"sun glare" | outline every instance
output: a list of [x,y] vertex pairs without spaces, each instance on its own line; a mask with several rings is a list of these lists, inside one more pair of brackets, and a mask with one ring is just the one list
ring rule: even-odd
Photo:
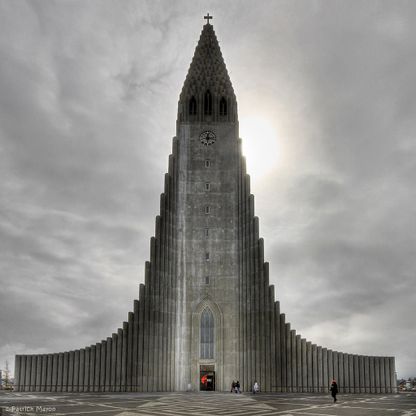
[[244,118],[240,123],[240,135],[242,138],[243,153],[246,158],[247,166],[247,171],[254,179],[258,179],[262,178],[275,169],[279,161],[279,152],[277,132],[275,128],[271,123],[264,119],[259,117]]

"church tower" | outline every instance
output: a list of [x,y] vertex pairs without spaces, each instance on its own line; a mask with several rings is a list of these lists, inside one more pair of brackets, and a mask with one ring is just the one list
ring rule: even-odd
[[236,98],[213,27],[208,22],[203,29],[179,99],[176,137],[178,149],[177,254],[178,305],[176,334],[177,340],[177,386],[183,391],[190,382],[193,389],[199,389],[199,380],[206,374],[208,384],[225,391],[237,375],[238,328],[239,308],[238,192],[238,173],[240,167],[237,108]]
[[395,363],[393,357],[377,357],[343,353],[318,346],[301,337],[286,320],[276,300],[274,287],[269,284],[269,268],[264,259],[263,239],[259,238],[259,223],[254,211],[254,199],[241,150],[236,97],[208,14],[179,98],[176,130],[163,191],[160,200],[160,213],[156,218],[155,233],[150,242],[150,259],[145,265],[145,283],[140,285],[139,296],[122,327],[105,340],[78,350],[59,353],[15,356],[15,388],[20,391],[83,392],[108,392],[135,391],[139,392],[201,390],[229,391],[232,380],[239,380],[243,391],[249,391],[255,380],[259,383],[262,391],[279,392],[327,392],[332,378],[337,379],[341,393],[386,393],[395,391]]

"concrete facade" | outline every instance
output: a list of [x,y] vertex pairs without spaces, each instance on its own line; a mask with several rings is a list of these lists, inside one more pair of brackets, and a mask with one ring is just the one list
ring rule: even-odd
[[[212,25],[207,23],[203,29],[179,99],[176,132],[163,194],[160,199],[160,214],[156,217],[155,234],[150,241],[150,259],[144,266],[145,283],[140,285],[139,296],[125,322],[107,339],[79,350],[56,354],[16,356],[17,391],[110,392],[198,391],[201,387],[222,391],[229,391],[232,380],[239,380],[243,390],[249,390],[256,380],[264,392],[326,392],[332,379],[338,379],[341,392],[364,392],[381,393],[394,391],[394,357],[365,357],[335,352],[312,343],[301,337],[286,320],[275,297],[274,287],[269,284],[269,266],[264,260],[264,244],[259,235],[259,221],[254,212],[254,198],[250,191],[250,181],[242,154],[238,126],[237,101]],[[211,381],[200,384],[203,373]]]

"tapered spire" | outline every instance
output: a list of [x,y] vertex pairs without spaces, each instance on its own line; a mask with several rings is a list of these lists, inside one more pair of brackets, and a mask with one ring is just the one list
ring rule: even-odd
[[[236,121],[237,117],[236,99],[232,84],[224,61],[216,35],[213,27],[209,22],[212,17],[208,15],[205,17],[208,21],[204,26],[189,69],[180,95],[178,111],[178,121]],[[208,104],[208,98],[212,101],[212,111],[208,111],[206,107]],[[207,93],[211,96],[207,98]]]

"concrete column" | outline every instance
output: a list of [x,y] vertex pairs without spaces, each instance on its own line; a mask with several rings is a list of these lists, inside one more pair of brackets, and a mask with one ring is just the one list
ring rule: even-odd
[[339,383],[339,379],[338,364],[338,353],[337,351],[333,351],[332,355],[333,361],[333,379],[335,379],[337,383]]
[[[150,379],[152,383],[151,391],[158,391],[159,358],[160,342],[159,344],[160,326],[160,301],[159,296],[161,261],[160,255],[161,245],[161,240],[160,242],[161,235],[160,231],[161,227],[161,219],[159,214],[156,218],[155,241],[154,239],[155,247],[154,259],[151,259],[152,271],[152,323],[153,338],[152,359],[150,362],[152,376]],[[124,347],[124,339],[123,341],[123,349]],[[127,328],[126,333],[127,336]],[[127,345],[127,338],[126,343]]]
[[344,353],[343,355],[344,369],[344,384],[345,388],[344,392],[347,393],[349,393],[350,392],[349,387],[350,389],[349,374],[349,357],[347,353]]
[[345,393],[345,388],[344,381],[345,383],[344,376],[344,368],[343,359],[344,355],[341,351],[337,353],[338,357],[338,384],[340,392],[341,393]]
[[79,392],[79,385],[80,361],[80,350],[75,350],[74,353],[74,357],[73,376],[73,391],[75,392]]
[[117,353],[116,374],[116,391],[119,392],[121,391],[122,379],[122,370],[123,348],[123,330],[119,327],[117,334]]
[[[139,313],[138,336],[138,358],[137,375],[138,391],[143,392],[144,390],[143,369],[145,357],[144,346],[144,335],[145,331],[144,327],[145,305],[145,289],[143,283],[139,287]],[[171,374],[170,378],[173,387],[174,379],[174,365],[172,365],[171,370]],[[172,364],[176,363],[175,362],[174,357],[174,349],[171,350]],[[171,348],[174,346],[173,341],[171,342]],[[173,310],[175,308],[174,303],[172,306]],[[172,315],[175,313],[172,311]],[[171,329],[173,334],[173,327],[172,329]]]
[[156,241],[155,237],[151,237],[150,246],[150,279],[148,287],[149,318],[148,322],[150,323],[148,326],[149,337],[148,344],[148,373],[147,382],[148,386],[147,391],[151,392],[155,390],[154,385],[155,379],[154,368],[155,342],[156,331],[155,324],[155,294],[154,281],[155,277],[156,257]]
[[290,365],[291,369],[292,387],[291,391],[295,392],[299,391],[297,389],[297,359],[296,338],[296,333],[295,329],[290,331],[291,343],[291,360]]
[[278,390],[277,384],[278,380],[276,369],[276,321],[276,317],[274,297],[274,287],[272,284],[269,288],[269,292],[271,307],[271,311],[270,318],[271,316],[270,327],[271,331],[270,348],[270,386],[272,392],[277,392]]
[[94,375],[94,379],[93,377],[94,383],[94,392],[99,392],[100,390],[100,382],[101,356],[101,343],[96,343],[95,348],[95,358]]
[[370,376],[370,389],[371,393],[375,393],[377,392],[376,387],[375,367],[375,360],[373,356],[370,356],[369,358]]
[[68,390],[68,385],[69,365],[69,352],[64,352],[63,365],[63,376],[62,387],[62,391],[67,392]]
[[392,393],[396,393],[397,391],[397,379],[395,369],[395,358],[393,357],[389,357],[389,361],[390,379],[390,384],[392,389]]
[[287,391],[292,392],[292,371],[291,346],[291,342],[290,323],[286,323],[285,326],[286,332],[285,330],[286,336],[286,364],[285,362],[286,368],[286,369]]
[[[133,326],[132,337],[133,341],[132,342],[132,372],[131,376],[132,380],[132,391],[136,392],[140,390],[138,390],[138,352],[139,330],[139,301],[134,299],[134,307]],[[167,374],[165,374],[164,378],[167,378]],[[167,331],[169,331],[169,327],[167,327]]]
[[[168,376],[170,373],[168,370],[168,362],[169,352],[168,348],[169,344],[169,306],[170,300],[169,287],[169,261],[171,250],[170,246],[171,242],[171,220],[170,216],[171,206],[171,175],[166,173],[165,179],[164,220],[164,229],[163,248],[162,252],[163,256],[162,260],[163,268],[163,277],[161,285],[161,291],[163,304],[162,311],[162,332],[161,336],[162,342],[161,348],[162,358],[161,372],[159,374],[159,378],[161,381],[161,387],[162,391],[168,391]],[[133,378],[135,392],[137,389],[136,385],[137,383],[136,378]],[[171,163],[171,155],[169,158],[169,163]],[[137,344],[137,339],[132,342]],[[243,319],[242,315],[240,313],[240,319]],[[134,327],[133,330],[133,340],[134,336]]]
[[314,392],[318,392],[318,371],[317,352],[317,346],[316,344],[312,344],[311,349],[312,347],[312,391]]
[[390,374],[389,361],[388,357],[384,357],[385,376],[386,389],[386,393],[392,393],[392,391],[390,383],[391,382],[390,378]]
[[280,335],[281,337],[280,320],[280,304],[277,300],[274,305],[274,309],[275,331],[275,355],[274,353],[275,359],[275,377],[276,391],[281,393],[282,389],[282,383],[281,360],[281,342]]
[[308,376],[307,378],[308,369],[307,354],[306,339],[302,338],[301,341],[301,358],[302,378],[302,392],[307,392],[308,390]]
[[105,385],[106,369],[106,350],[107,344],[106,340],[102,340],[101,344],[100,359],[100,379],[99,384],[100,382],[100,387],[99,391],[104,393],[105,389]]
[[84,392],[88,392],[91,391],[90,388],[90,362],[91,350],[90,346],[85,348],[84,373]]
[[302,356],[301,339],[301,335],[299,334],[300,335],[296,335],[296,372],[297,388],[297,392],[301,392],[303,391],[302,372]]
[[95,373],[96,353],[96,346],[91,344],[90,349],[90,358],[89,365],[90,363],[89,370],[89,391],[94,393],[95,389]]
[[323,359],[322,348],[321,346],[317,346],[317,373],[318,377],[317,388],[318,386],[317,392],[323,392]]
[[266,348],[267,341],[265,335],[266,322],[265,313],[267,306],[267,301],[264,296],[264,292],[265,286],[263,268],[264,262],[263,243],[263,239],[259,238],[259,221],[257,215],[254,219],[255,233],[254,237],[256,241],[257,250],[257,265],[255,278],[258,282],[257,286],[258,288],[258,301],[259,321],[259,335],[260,347],[259,349],[260,353],[259,362],[263,387],[265,391],[269,391],[269,385],[266,374]]
[[149,290],[150,282],[150,273],[151,271],[150,262],[145,262],[145,277],[144,294],[143,298],[144,302],[144,322],[143,329],[144,327],[143,338],[143,356],[142,381],[143,391],[145,392],[149,391],[148,384],[150,375],[149,370],[149,363],[150,359],[149,350],[151,347],[150,341],[151,335],[150,329],[151,325],[151,302]]
[[360,393],[360,375],[359,360],[358,355],[353,355],[353,362],[354,370],[353,374],[354,382],[354,393]]
[[110,391],[115,392],[113,391],[117,391],[117,360],[118,334],[113,332],[112,337],[112,348],[111,369],[111,380]]
[[16,355],[15,358],[15,365],[14,369],[15,379],[15,387],[14,385],[15,391],[21,391],[20,382],[21,384],[20,368],[21,370],[21,355]]
[[46,391],[47,381],[47,362],[48,358],[47,354],[43,354],[41,357],[41,380],[40,391],[42,392]]
[[287,386],[288,386],[287,382],[286,359],[286,333],[285,314],[281,314],[280,317],[280,330],[281,352],[281,370],[282,378],[281,380],[282,392],[286,392],[288,391]]
[[365,373],[364,356],[360,355],[358,356],[359,372],[359,384],[360,388],[359,393],[365,393],[366,391],[366,384]]
[[[122,335],[123,339],[122,344],[122,348],[121,369],[121,391],[126,391],[127,373],[127,365],[128,343],[128,322],[123,322],[123,328]],[[156,385],[153,386],[156,387]]]
[[364,362],[364,373],[365,391],[366,393],[370,393],[371,391],[370,372],[370,361],[368,356],[363,356]]
[[378,394],[381,392],[380,385],[380,361],[379,357],[374,357],[374,364],[375,382],[375,393],[379,393]]
[[36,379],[37,361],[37,355],[32,355],[31,360],[31,368],[30,387],[30,391],[36,391]]
[[352,354],[348,354],[348,364],[349,384],[349,389],[350,393],[355,393],[354,371],[354,359]]
[[68,387],[67,391],[70,392],[74,391],[73,388],[74,368],[74,351],[70,351],[69,354],[69,358],[68,377]]
[[30,391],[31,385],[31,365],[32,359],[31,355],[26,355],[25,366],[25,386],[24,391]]
[[385,357],[379,357],[380,376],[380,393],[386,393],[386,387],[385,368]]
[[36,375],[35,380],[36,378],[35,385],[35,390],[36,392],[40,392],[41,391],[42,377],[42,355],[37,355],[36,358]]
[[254,259],[251,272],[251,283],[254,296],[253,304],[254,306],[254,327],[253,327],[255,334],[254,338],[255,348],[255,378],[260,384],[261,388],[263,388],[263,381],[261,365],[261,326],[260,320],[261,322],[259,307],[260,309],[259,284],[256,279],[258,270],[258,255],[256,233],[256,222],[254,216],[254,196],[250,194],[250,209],[251,219],[250,240],[252,248],[250,258]]
[[19,391],[21,392],[25,391],[25,387],[26,381],[25,383],[26,373],[26,356],[24,355],[20,355],[20,363],[19,382]]
[[52,375],[52,385],[51,390],[52,392],[56,392],[58,388],[58,379],[59,359],[59,355],[60,354],[56,353],[52,355],[52,367],[51,371]]
[[133,382],[132,378],[133,368],[133,337],[134,315],[131,311],[128,314],[127,336],[126,351],[127,349],[126,366],[126,392],[133,392]]
[[161,300],[160,309],[160,320],[159,343],[159,361],[160,363],[158,376],[159,384],[159,391],[167,391],[167,357],[168,353],[167,349],[168,341],[168,312],[168,292],[167,287],[168,270],[169,266],[168,262],[169,252],[169,203],[170,181],[170,177],[167,173],[165,176],[165,192],[163,200],[163,207],[162,224],[163,224],[161,240],[161,273],[159,283],[159,299]]
[[57,377],[57,392],[62,392],[63,390],[63,369],[64,353],[58,353],[58,365],[57,372],[58,370]]
[[323,373],[322,382],[322,392],[327,393],[329,384],[330,384],[328,372],[328,352],[327,348],[322,348],[322,369]]
[[311,342],[306,342],[307,368],[307,391],[309,392],[313,392],[313,375],[312,354],[312,346]]
[[79,353],[79,366],[78,389],[79,393],[84,391],[85,379],[85,366],[86,368],[85,361],[85,350],[86,349],[82,348]]
[[257,320],[255,308],[255,294],[253,282],[254,268],[254,259],[252,254],[251,245],[252,244],[251,237],[253,233],[252,230],[252,213],[251,206],[249,178],[247,174],[246,179],[246,216],[245,214],[246,222],[246,250],[247,272],[247,284],[248,288],[247,299],[250,306],[249,308],[247,317],[249,325],[249,331],[248,331],[250,342],[248,361],[250,366],[249,379],[249,384],[251,388],[255,379],[257,378],[256,370],[256,334],[255,329]]
[[[268,391],[273,391],[271,387],[274,382],[274,378],[272,378],[273,373],[272,356],[276,352],[272,348],[272,340],[274,340],[274,332],[275,328],[272,324],[273,319],[274,295],[274,287],[272,292],[269,283],[269,263],[263,261],[263,273],[265,282],[263,286],[266,306],[264,323],[265,327],[264,331],[265,346],[265,350],[266,386],[268,387]],[[261,255],[264,260],[264,250],[263,245],[264,243],[262,238],[261,249],[262,251]]]
[[328,388],[328,391],[334,377],[333,356],[333,352],[332,350],[328,350],[327,352],[328,370],[328,382],[326,386],[327,390]]
[[104,387],[105,385],[104,391],[107,392],[111,391],[111,367],[112,347],[112,338],[108,336],[106,344],[106,359],[105,378]]

